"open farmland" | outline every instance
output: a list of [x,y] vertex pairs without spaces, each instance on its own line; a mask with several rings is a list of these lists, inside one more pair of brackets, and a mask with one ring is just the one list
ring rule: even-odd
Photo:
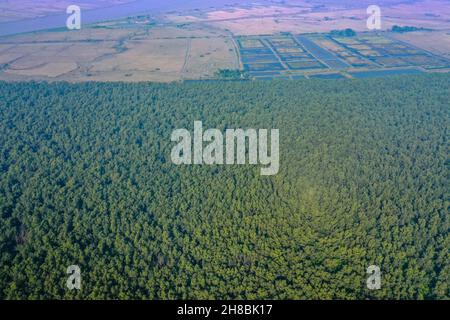
[[[236,77],[266,80],[273,78],[289,79],[306,78],[322,75],[326,78],[351,77],[354,72],[391,69],[402,70],[416,69],[420,72],[448,72],[450,55],[450,14],[448,9],[436,0],[410,1],[380,1],[383,8],[383,29],[389,29],[394,24],[404,25],[410,22],[419,27],[433,27],[433,30],[402,33],[396,33],[387,31],[367,32],[366,25],[368,1],[354,2],[350,1],[330,2],[324,1],[324,5],[302,0],[278,3],[265,0],[257,4],[219,5],[200,10],[187,9],[152,15],[144,15],[83,26],[82,30],[70,31],[62,29],[0,37],[0,80],[19,81],[23,80],[110,81],[153,81],[164,82],[188,80],[215,79],[221,77],[220,70],[232,70]],[[358,35],[350,38],[329,31],[353,28]],[[54,4],[58,11],[64,0]],[[391,71],[376,74],[391,74]]]
[[102,23],[86,27],[78,31],[59,30],[18,35],[0,38],[0,79],[17,81],[44,79],[48,80],[85,81],[151,81],[166,82],[187,79],[212,78],[219,69],[240,69],[240,64],[234,42],[231,36],[220,30],[208,29],[198,26],[179,27],[175,26],[156,26],[148,17],[133,18]]
[[[368,6],[374,4],[373,1],[355,1],[349,0],[333,1],[287,0],[282,2],[274,2],[262,1],[257,4],[247,5],[243,4],[220,9],[211,9],[200,14],[196,12],[167,14],[166,19],[175,23],[203,23],[219,29],[228,30],[237,36],[266,35],[273,35],[285,32],[296,34],[311,33],[325,33],[335,30],[349,28],[362,32],[367,30],[367,15],[366,10]],[[395,25],[412,25],[435,30],[450,30],[450,7],[446,1],[438,0],[413,0],[409,1],[395,0],[389,1],[379,1],[375,3],[381,7],[383,16],[382,25],[382,30],[389,30]]]
[[450,31],[437,31],[433,32],[425,31],[417,31],[419,32],[394,34],[393,37],[398,40],[408,43],[414,46],[434,53],[443,56],[450,58]]

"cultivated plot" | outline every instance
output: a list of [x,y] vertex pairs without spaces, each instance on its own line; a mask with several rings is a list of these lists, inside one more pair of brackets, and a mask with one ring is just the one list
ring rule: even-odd
[[244,69],[253,79],[284,78],[290,79],[299,78],[323,78],[332,79],[348,77],[353,78],[402,74],[412,74],[424,72],[443,71],[450,71],[450,60],[396,39],[389,33],[362,33],[357,36],[348,37],[331,34],[284,35],[239,37],[235,40],[239,46],[240,54]]

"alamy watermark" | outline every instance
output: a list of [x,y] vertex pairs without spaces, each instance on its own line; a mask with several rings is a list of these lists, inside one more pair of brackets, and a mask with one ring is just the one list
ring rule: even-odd
[[367,20],[367,28],[370,30],[381,30],[381,9],[379,6],[375,5],[370,5],[367,9],[367,15],[368,13],[369,17]]
[[69,276],[66,282],[66,285],[69,290],[81,290],[81,270],[79,266],[75,265],[70,265],[67,269],[66,273],[70,275]]
[[171,154],[171,159],[174,164],[179,165],[200,165],[204,164],[209,165],[235,165],[233,164],[242,165],[246,164],[255,165],[259,164],[265,167],[260,169],[261,175],[276,175],[279,170],[279,129],[274,129],[270,130],[270,154],[269,151],[269,130],[265,129],[229,129],[225,130],[225,139],[222,132],[217,129],[209,129],[203,132],[203,125],[201,121],[195,121],[193,135],[186,129],[180,129],[174,130],[171,136],[171,142],[178,142],[173,148]]
[[367,288],[370,290],[377,290],[381,289],[381,271],[380,267],[375,265],[372,265],[368,267],[366,272],[369,276],[367,279]]
[[75,5],[71,5],[67,7],[66,12],[66,13],[70,15],[67,19],[66,22],[66,27],[70,30],[80,30],[81,28],[81,9],[79,6]]

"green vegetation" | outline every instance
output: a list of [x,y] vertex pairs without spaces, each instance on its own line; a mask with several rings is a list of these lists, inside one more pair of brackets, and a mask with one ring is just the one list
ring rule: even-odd
[[[448,299],[450,267],[448,145],[450,75],[430,75],[374,79],[329,81],[325,80],[256,82],[207,82],[162,84],[88,83],[0,83],[0,299],[88,298],[125,299],[227,298],[294,299],[353,299],[357,298]],[[175,166],[170,162],[171,132],[177,128],[192,128],[193,120],[200,120],[210,128],[280,128],[281,170],[276,177],[260,177],[259,166]],[[382,290],[370,291],[366,288],[366,268],[371,265],[380,265],[382,273]],[[82,291],[66,290],[66,268],[73,264],[81,266]]]
[[332,30],[330,33],[330,35],[334,36],[347,37],[352,37],[357,35],[357,34],[353,29],[347,28],[348,29],[340,30]]
[[391,30],[393,32],[402,33],[418,31],[432,31],[432,29],[428,29],[420,27],[408,26],[402,26],[394,25]]
[[247,72],[240,70],[224,69],[220,69],[216,74],[217,77],[221,79],[234,80],[239,80],[248,79],[249,77]]

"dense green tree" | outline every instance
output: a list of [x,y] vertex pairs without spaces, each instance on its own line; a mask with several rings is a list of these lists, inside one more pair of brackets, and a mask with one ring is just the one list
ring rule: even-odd
[[[209,82],[164,84],[84,83],[0,83],[0,299],[176,299],[180,298],[271,299],[383,299],[449,299],[449,168],[448,149],[450,74],[377,79],[252,82]],[[176,128],[192,129],[194,120],[201,120],[207,128],[280,128],[281,167],[278,176],[259,176],[259,166],[175,166],[170,161],[171,133]],[[66,287],[66,268],[74,263],[82,269],[82,291],[69,291]],[[373,264],[381,266],[382,288],[371,292],[366,287],[366,268]]]

